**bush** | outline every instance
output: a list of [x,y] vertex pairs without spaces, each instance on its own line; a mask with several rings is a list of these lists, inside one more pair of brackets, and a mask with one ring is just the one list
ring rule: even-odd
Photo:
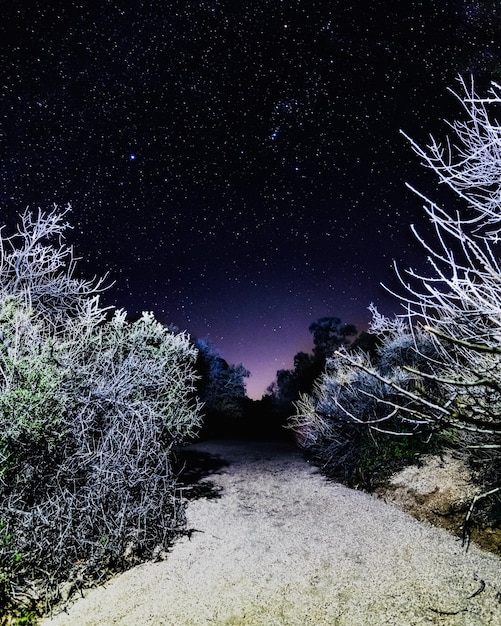
[[413,392],[421,382],[406,367],[416,367],[425,359],[424,355],[431,355],[434,345],[421,334],[408,334],[398,323],[393,326],[389,325],[379,340],[372,357],[360,350],[348,355],[340,354],[328,359],[325,371],[316,383],[312,395],[303,395],[296,405],[296,413],[288,422],[295,432],[299,443],[328,476],[350,485],[372,490],[388,476],[413,460],[422,451],[430,452],[433,445],[439,445],[438,438],[430,445],[430,437],[434,429],[422,418],[419,424],[406,418],[412,409],[411,402],[406,402],[405,410],[397,410],[401,399],[391,384],[387,384],[385,376],[390,375],[399,382],[399,386]]
[[[348,446],[350,437],[360,437],[364,428],[376,433],[400,435],[406,432],[454,433],[457,440],[462,442],[473,464],[483,468],[478,477],[487,490],[480,497],[501,496],[501,304],[500,295],[501,273],[500,255],[501,213],[501,127],[496,119],[501,101],[501,86],[494,82],[486,97],[478,96],[473,85],[460,78],[461,92],[456,95],[466,117],[448,124],[450,134],[443,143],[432,137],[424,149],[408,137],[419,158],[452,193],[454,202],[450,208],[442,207],[415,190],[424,203],[424,211],[431,227],[428,240],[412,229],[429,263],[429,271],[421,274],[409,268],[404,275],[397,274],[404,294],[398,298],[407,314],[391,322],[374,312],[372,328],[383,332],[383,344],[375,361],[339,353],[347,368],[359,370],[350,374],[354,383],[336,385],[329,380],[337,374],[326,373],[311,401],[303,405],[294,424],[307,432],[306,442],[316,441],[317,433],[328,436],[321,446],[341,451],[339,440]],[[357,434],[339,435],[337,431],[347,428]],[[327,418],[322,415],[322,404],[329,403]]]
[[192,435],[200,425],[199,406],[194,394],[196,351],[185,334],[168,331],[147,312],[135,323],[128,322],[124,311],[111,312],[101,307],[98,292],[103,282],[74,279],[74,252],[61,241],[66,227],[62,213],[54,209],[52,213],[23,214],[18,236],[3,239],[0,260],[0,498],[0,596],[4,606],[16,607],[26,615],[43,600],[43,608],[66,599],[75,588],[163,552],[185,519],[176,499],[169,452],[173,445]]

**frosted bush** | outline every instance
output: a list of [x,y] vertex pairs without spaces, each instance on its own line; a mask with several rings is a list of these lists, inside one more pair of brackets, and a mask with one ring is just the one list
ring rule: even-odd
[[183,522],[183,511],[177,502],[169,452],[172,446],[195,434],[200,422],[200,407],[194,392],[196,351],[186,334],[168,331],[149,312],[133,323],[128,322],[124,310],[111,312],[100,305],[99,294],[103,280],[86,281],[74,278],[75,260],[72,249],[64,245],[65,212],[54,209],[51,213],[23,214],[18,234],[11,238],[1,237],[0,264],[0,572],[0,604],[34,606],[42,598],[48,605],[62,599],[62,583],[105,578],[109,573],[164,551]]

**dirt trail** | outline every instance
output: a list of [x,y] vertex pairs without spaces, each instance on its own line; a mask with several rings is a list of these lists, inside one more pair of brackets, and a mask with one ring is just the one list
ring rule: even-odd
[[292,626],[317,625],[322,626],[413,625],[422,624],[482,626],[501,624],[501,560],[472,546],[466,554],[459,541],[445,531],[420,523],[404,512],[372,496],[324,480],[289,444],[210,442],[192,448],[224,457],[230,464],[209,479],[223,488],[221,499],[201,499],[188,503],[188,524],[195,532],[176,543],[166,561],[138,566],[77,601],[68,613],[43,622],[44,626],[170,625],[175,626]]

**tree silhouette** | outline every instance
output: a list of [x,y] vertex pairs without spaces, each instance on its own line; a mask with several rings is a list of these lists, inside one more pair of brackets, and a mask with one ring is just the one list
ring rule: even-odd
[[357,328],[351,324],[344,324],[339,317],[332,316],[320,318],[309,326],[309,331],[313,336],[313,348],[312,355],[301,351],[294,356],[294,367],[290,370],[278,370],[275,382],[267,388],[268,393],[272,399],[275,407],[275,412],[285,418],[289,416],[293,410],[293,405],[299,398],[301,394],[310,393],[316,380],[324,369],[328,358],[333,355],[336,350],[343,346],[348,347],[353,337],[357,335]]
[[351,324],[343,324],[339,317],[323,317],[318,320],[309,326],[309,332],[312,333],[314,345],[313,352],[314,356],[320,359],[325,359],[330,356],[340,347],[350,343],[350,338],[356,336],[357,330],[355,326]]
[[197,372],[200,378],[197,382],[197,395],[203,403],[204,425],[203,434],[223,434],[227,431],[234,430],[243,416],[243,401],[246,397],[246,391],[244,379],[251,374],[241,364],[235,365],[227,363],[206,340],[196,340],[195,345],[198,350],[198,355],[196,365]]

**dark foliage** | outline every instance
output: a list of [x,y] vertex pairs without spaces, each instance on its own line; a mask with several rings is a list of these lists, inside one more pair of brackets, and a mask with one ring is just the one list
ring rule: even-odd
[[324,370],[328,358],[333,355],[334,351],[341,347],[349,347],[357,333],[356,327],[351,324],[345,324],[337,317],[323,317],[310,325],[309,330],[313,337],[313,350],[311,354],[300,352],[295,355],[293,369],[277,371],[276,380],[268,389],[268,395],[273,405],[273,411],[284,424],[293,411],[293,405],[299,398],[301,394],[311,393],[315,382]]
[[241,364],[235,365],[227,363],[210,344],[203,340],[199,340],[194,343],[198,351],[196,363],[196,370],[199,378],[196,384],[196,392],[203,404],[204,421],[200,436],[204,438],[221,436],[239,429],[243,418],[246,395],[245,380],[250,374]]

